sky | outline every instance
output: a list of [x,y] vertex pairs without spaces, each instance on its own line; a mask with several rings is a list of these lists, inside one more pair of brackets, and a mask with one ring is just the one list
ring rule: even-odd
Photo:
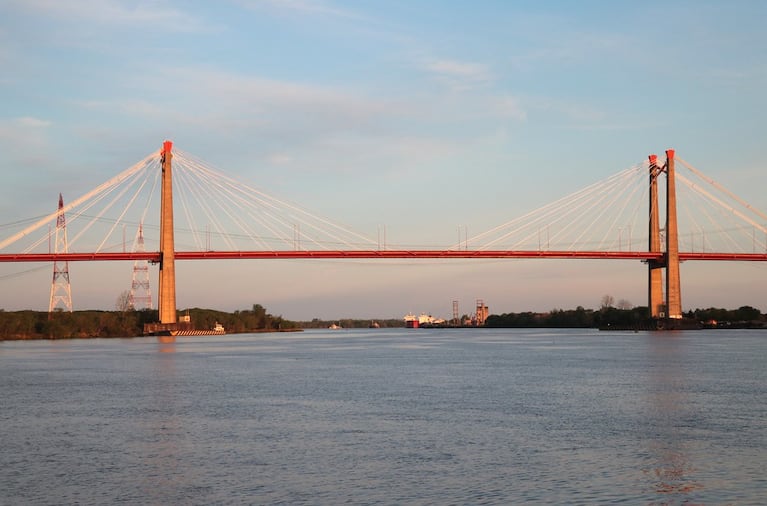
[[[0,11],[0,224],[52,212],[60,192],[70,199],[82,195],[159,148],[165,139],[241,180],[375,238],[385,228],[387,243],[407,245],[452,244],[461,232],[473,235],[562,197],[669,148],[760,210],[767,209],[765,128],[767,76],[767,3],[756,1],[581,1],[457,1],[223,0],[219,1],[3,0]],[[288,319],[396,318],[413,311],[449,318],[456,299],[461,313],[471,313],[478,298],[497,313],[599,306],[603,294],[646,305],[646,267],[638,262],[524,260],[520,261],[405,262],[277,261],[191,262],[178,266],[178,307],[207,307],[228,311],[259,305]],[[682,308],[755,306],[767,312],[765,296],[766,265],[688,263],[682,266]],[[132,264],[70,265],[74,309],[112,309],[119,294],[131,286]],[[51,271],[35,264],[0,265],[0,308],[48,310]]]

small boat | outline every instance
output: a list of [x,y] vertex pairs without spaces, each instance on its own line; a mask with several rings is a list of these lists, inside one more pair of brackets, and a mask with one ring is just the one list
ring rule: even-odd
[[223,325],[218,322],[216,322],[213,328],[213,332],[219,334],[223,334],[225,333],[225,329],[223,326]]
[[333,330],[342,329],[343,327],[334,323],[327,328]]

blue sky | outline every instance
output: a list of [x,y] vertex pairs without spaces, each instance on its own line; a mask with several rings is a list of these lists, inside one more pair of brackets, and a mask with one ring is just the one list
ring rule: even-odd
[[[240,179],[373,236],[385,225],[389,242],[406,245],[450,244],[461,225],[476,234],[670,148],[759,209],[767,209],[764,134],[767,80],[767,5],[763,2],[606,2],[239,0],[223,1],[7,0],[0,4],[0,210],[3,223],[50,212],[60,191],[74,199],[156,150],[165,139]],[[237,309],[259,303],[288,318],[397,317],[409,311],[449,316],[452,300],[460,300],[462,312],[471,312],[475,299],[484,299],[493,313],[597,305],[604,293],[645,305],[645,266],[629,263],[526,261],[522,262],[392,263],[193,264],[180,266],[179,305]],[[683,265],[683,307],[754,305],[766,311],[763,287],[766,272],[762,265]],[[118,294],[130,285],[130,265],[71,266],[74,307],[111,309]],[[0,307],[47,309],[50,272],[1,279]],[[0,275],[25,270],[30,266],[3,266]],[[227,287],[211,294],[210,286]]]

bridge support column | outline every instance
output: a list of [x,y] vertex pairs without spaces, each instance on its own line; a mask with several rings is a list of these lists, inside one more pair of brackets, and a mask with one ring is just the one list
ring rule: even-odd
[[666,239],[666,304],[667,318],[674,319],[682,319],[680,277],[678,238],[677,211],[676,205],[674,150],[670,149],[666,151],[667,160],[666,164],[667,180]]
[[158,301],[159,313],[160,324],[177,324],[177,318],[175,284],[175,257],[174,234],[172,190],[172,172],[171,168],[172,150],[172,141],[164,141],[161,153],[162,170],[161,193],[160,252]]
[[[675,183],[674,150],[666,150],[667,162],[662,168],[657,166],[657,156],[649,155],[650,194],[649,211],[649,252],[661,252],[661,242],[659,220],[658,197],[658,176],[665,171],[667,176],[666,195],[665,254],[662,260],[648,260],[648,304],[651,318],[682,319],[677,217]],[[664,297],[662,272],[665,268],[665,299]]]
[[[649,155],[649,176],[650,180],[649,199],[649,252],[661,252],[660,227],[658,201],[658,178],[663,170],[657,164],[657,155]],[[663,260],[648,260],[648,305],[651,318],[659,318],[665,316],[665,310],[663,298],[662,269],[666,266]]]

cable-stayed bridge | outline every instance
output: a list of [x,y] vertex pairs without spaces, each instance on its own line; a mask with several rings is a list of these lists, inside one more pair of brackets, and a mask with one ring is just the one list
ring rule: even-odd
[[[668,150],[665,163],[654,156],[549,204],[479,234],[443,246],[427,248],[393,244],[369,236],[229,177],[226,173],[166,142],[161,150],[150,155],[99,186],[47,215],[1,226],[0,262],[147,261],[160,264],[160,322],[175,324],[175,261],[210,259],[356,259],[427,258],[448,259],[525,258],[630,259],[645,261],[648,266],[648,304],[654,317],[681,317],[679,262],[695,260],[724,261],[767,261],[767,216]],[[66,216],[68,240],[60,241],[62,216]],[[142,231],[146,247],[136,248]]]

